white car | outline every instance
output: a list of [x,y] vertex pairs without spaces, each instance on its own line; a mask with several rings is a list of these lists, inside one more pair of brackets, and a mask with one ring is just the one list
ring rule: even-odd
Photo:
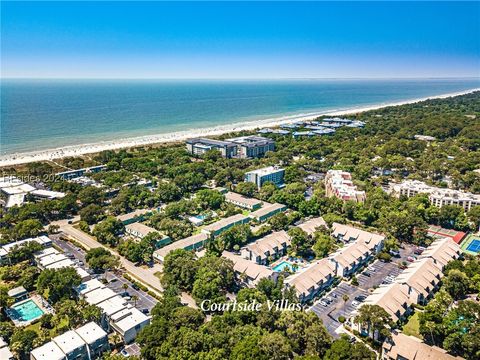
[[352,304],[352,306],[356,307],[361,304],[357,301],[353,301]]
[[369,271],[374,272],[377,270],[372,266],[369,266],[368,269]]

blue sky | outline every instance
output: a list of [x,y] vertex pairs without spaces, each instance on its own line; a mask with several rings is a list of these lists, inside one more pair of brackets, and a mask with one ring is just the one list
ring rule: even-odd
[[301,78],[412,77],[480,77],[480,2],[453,3],[447,2],[369,2],[333,2],[278,3],[268,2],[219,3],[155,2],[136,3],[124,2],[49,2],[1,2],[2,63],[2,77],[85,78]]

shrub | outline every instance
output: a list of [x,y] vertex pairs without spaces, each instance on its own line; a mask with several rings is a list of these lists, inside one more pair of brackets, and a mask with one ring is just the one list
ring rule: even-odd
[[346,320],[347,319],[343,316],[340,316],[339,315],[338,320],[340,323],[344,323]]

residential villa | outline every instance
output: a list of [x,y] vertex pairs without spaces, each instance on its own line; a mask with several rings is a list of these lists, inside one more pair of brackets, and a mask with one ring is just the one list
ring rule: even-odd
[[202,230],[202,232],[208,235],[213,237],[217,236],[226,230],[236,225],[247,224],[250,220],[250,218],[245,216],[241,214],[238,214],[222,219],[216,222],[206,226]]
[[325,258],[317,261],[304,270],[298,273],[288,277],[285,281],[286,287],[294,288],[300,301],[303,303],[312,299],[333,284],[336,274],[335,264],[328,259]]
[[222,252],[222,256],[232,261],[234,265],[234,271],[238,281],[244,284],[248,287],[255,287],[261,279],[266,278],[276,280],[278,273],[267,267],[248,260],[240,256],[227,251]]
[[263,202],[260,200],[253,198],[247,197],[243,195],[233,192],[230,191],[225,194],[225,201],[233,204],[239,207],[253,211],[257,210],[258,209],[262,206]]
[[340,170],[329,170],[325,177],[325,181],[326,195],[330,197],[334,196],[344,201],[365,202],[366,195],[364,191],[359,191],[353,183],[352,178],[350,173]]
[[335,263],[337,275],[343,277],[349,277],[353,275],[357,270],[368,263],[374,256],[374,252],[369,249],[363,242],[359,241],[347,245],[339,250],[331,257],[331,261]]
[[444,275],[440,266],[436,264],[432,258],[426,257],[428,258],[423,258],[414,262],[406,269],[398,275],[395,282],[408,286],[408,293],[416,304],[425,304],[427,300],[432,297],[434,293],[438,290],[440,281]]
[[454,241],[450,238],[444,238],[442,239],[437,239],[429,245],[425,251],[421,254],[420,258],[429,258],[433,259],[434,263],[438,266],[443,270],[447,263],[451,261],[459,258],[461,254],[461,249],[459,245]]
[[75,330],[68,331],[54,338],[49,342],[41,346],[34,349],[30,352],[30,360],[89,360],[98,358],[103,353],[110,350],[107,334],[100,326],[93,322],[90,322]]
[[456,205],[462,207],[465,211],[469,211],[472,207],[480,205],[480,194],[474,194],[462,191],[431,186],[421,181],[415,180],[406,180],[398,184],[391,184],[390,188],[393,194],[397,196],[402,196],[411,197],[420,194],[427,194],[431,204],[440,208],[446,205]]
[[201,232],[201,233],[179,240],[168,245],[160,249],[155,251],[153,254],[154,259],[160,262],[164,261],[166,255],[172,251],[178,249],[193,250],[202,249],[209,238],[209,235],[206,233]]
[[40,270],[51,269],[58,269],[62,268],[71,267],[75,269],[77,273],[80,277],[82,281],[86,281],[91,279],[91,275],[86,271],[75,263],[65,255],[54,248],[46,248],[46,249],[39,251],[34,254],[34,259],[37,266]]
[[380,252],[382,248],[385,237],[384,235],[374,233],[370,232],[347,225],[336,223],[332,223],[332,231],[331,235],[338,241],[346,243],[357,241],[363,242],[368,248],[376,253]]
[[286,254],[288,248],[291,244],[290,237],[285,230],[274,232],[244,247],[241,251],[241,255],[248,260],[252,261],[260,265],[267,265],[272,260],[274,260]]
[[284,182],[284,178],[285,170],[282,168],[272,166],[250,171],[245,173],[245,181],[254,183],[259,190],[265,182],[271,182],[278,186],[282,186]]
[[328,225],[327,224],[322,217],[317,217],[308,220],[298,225],[297,227],[301,229],[310,236],[314,234],[319,228],[324,228],[328,229]]
[[407,335],[397,331],[393,331],[390,338],[385,341],[382,346],[382,359],[385,360],[459,360],[463,358],[459,357],[455,357],[445,352],[447,351],[436,346],[431,346],[423,342],[416,337]]
[[249,214],[249,217],[259,222],[263,222],[267,220],[271,217],[280,212],[283,212],[287,210],[287,208],[285,205],[277,203],[270,204],[265,202],[263,206],[259,209]]

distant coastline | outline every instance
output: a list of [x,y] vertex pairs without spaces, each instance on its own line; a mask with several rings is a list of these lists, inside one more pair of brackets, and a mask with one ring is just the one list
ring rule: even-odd
[[220,135],[226,133],[247,130],[251,130],[268,127],[273,127],[301,120],[312,120],[320,116],[340,116],[351,115],[392,106],[397,106],[415,103],[431,99],[439,99],[469,94],[480,90],[480,88],[474,88],[468,90],[401,101],[361,107],[353,107],[342,109],[328,111],[305,113],[299,113],[299,114],[260,120],[254,120],[226,125],[222,125],[185,131],[181,131],[135,137],[99,142],[35,151],[14,153],[0,156],[0,167],[12,166],[22,164],[40,161],[45,161],[101,152],[107,150],[116,150],[165,143],[177,142],[194,137],[200,137]]

